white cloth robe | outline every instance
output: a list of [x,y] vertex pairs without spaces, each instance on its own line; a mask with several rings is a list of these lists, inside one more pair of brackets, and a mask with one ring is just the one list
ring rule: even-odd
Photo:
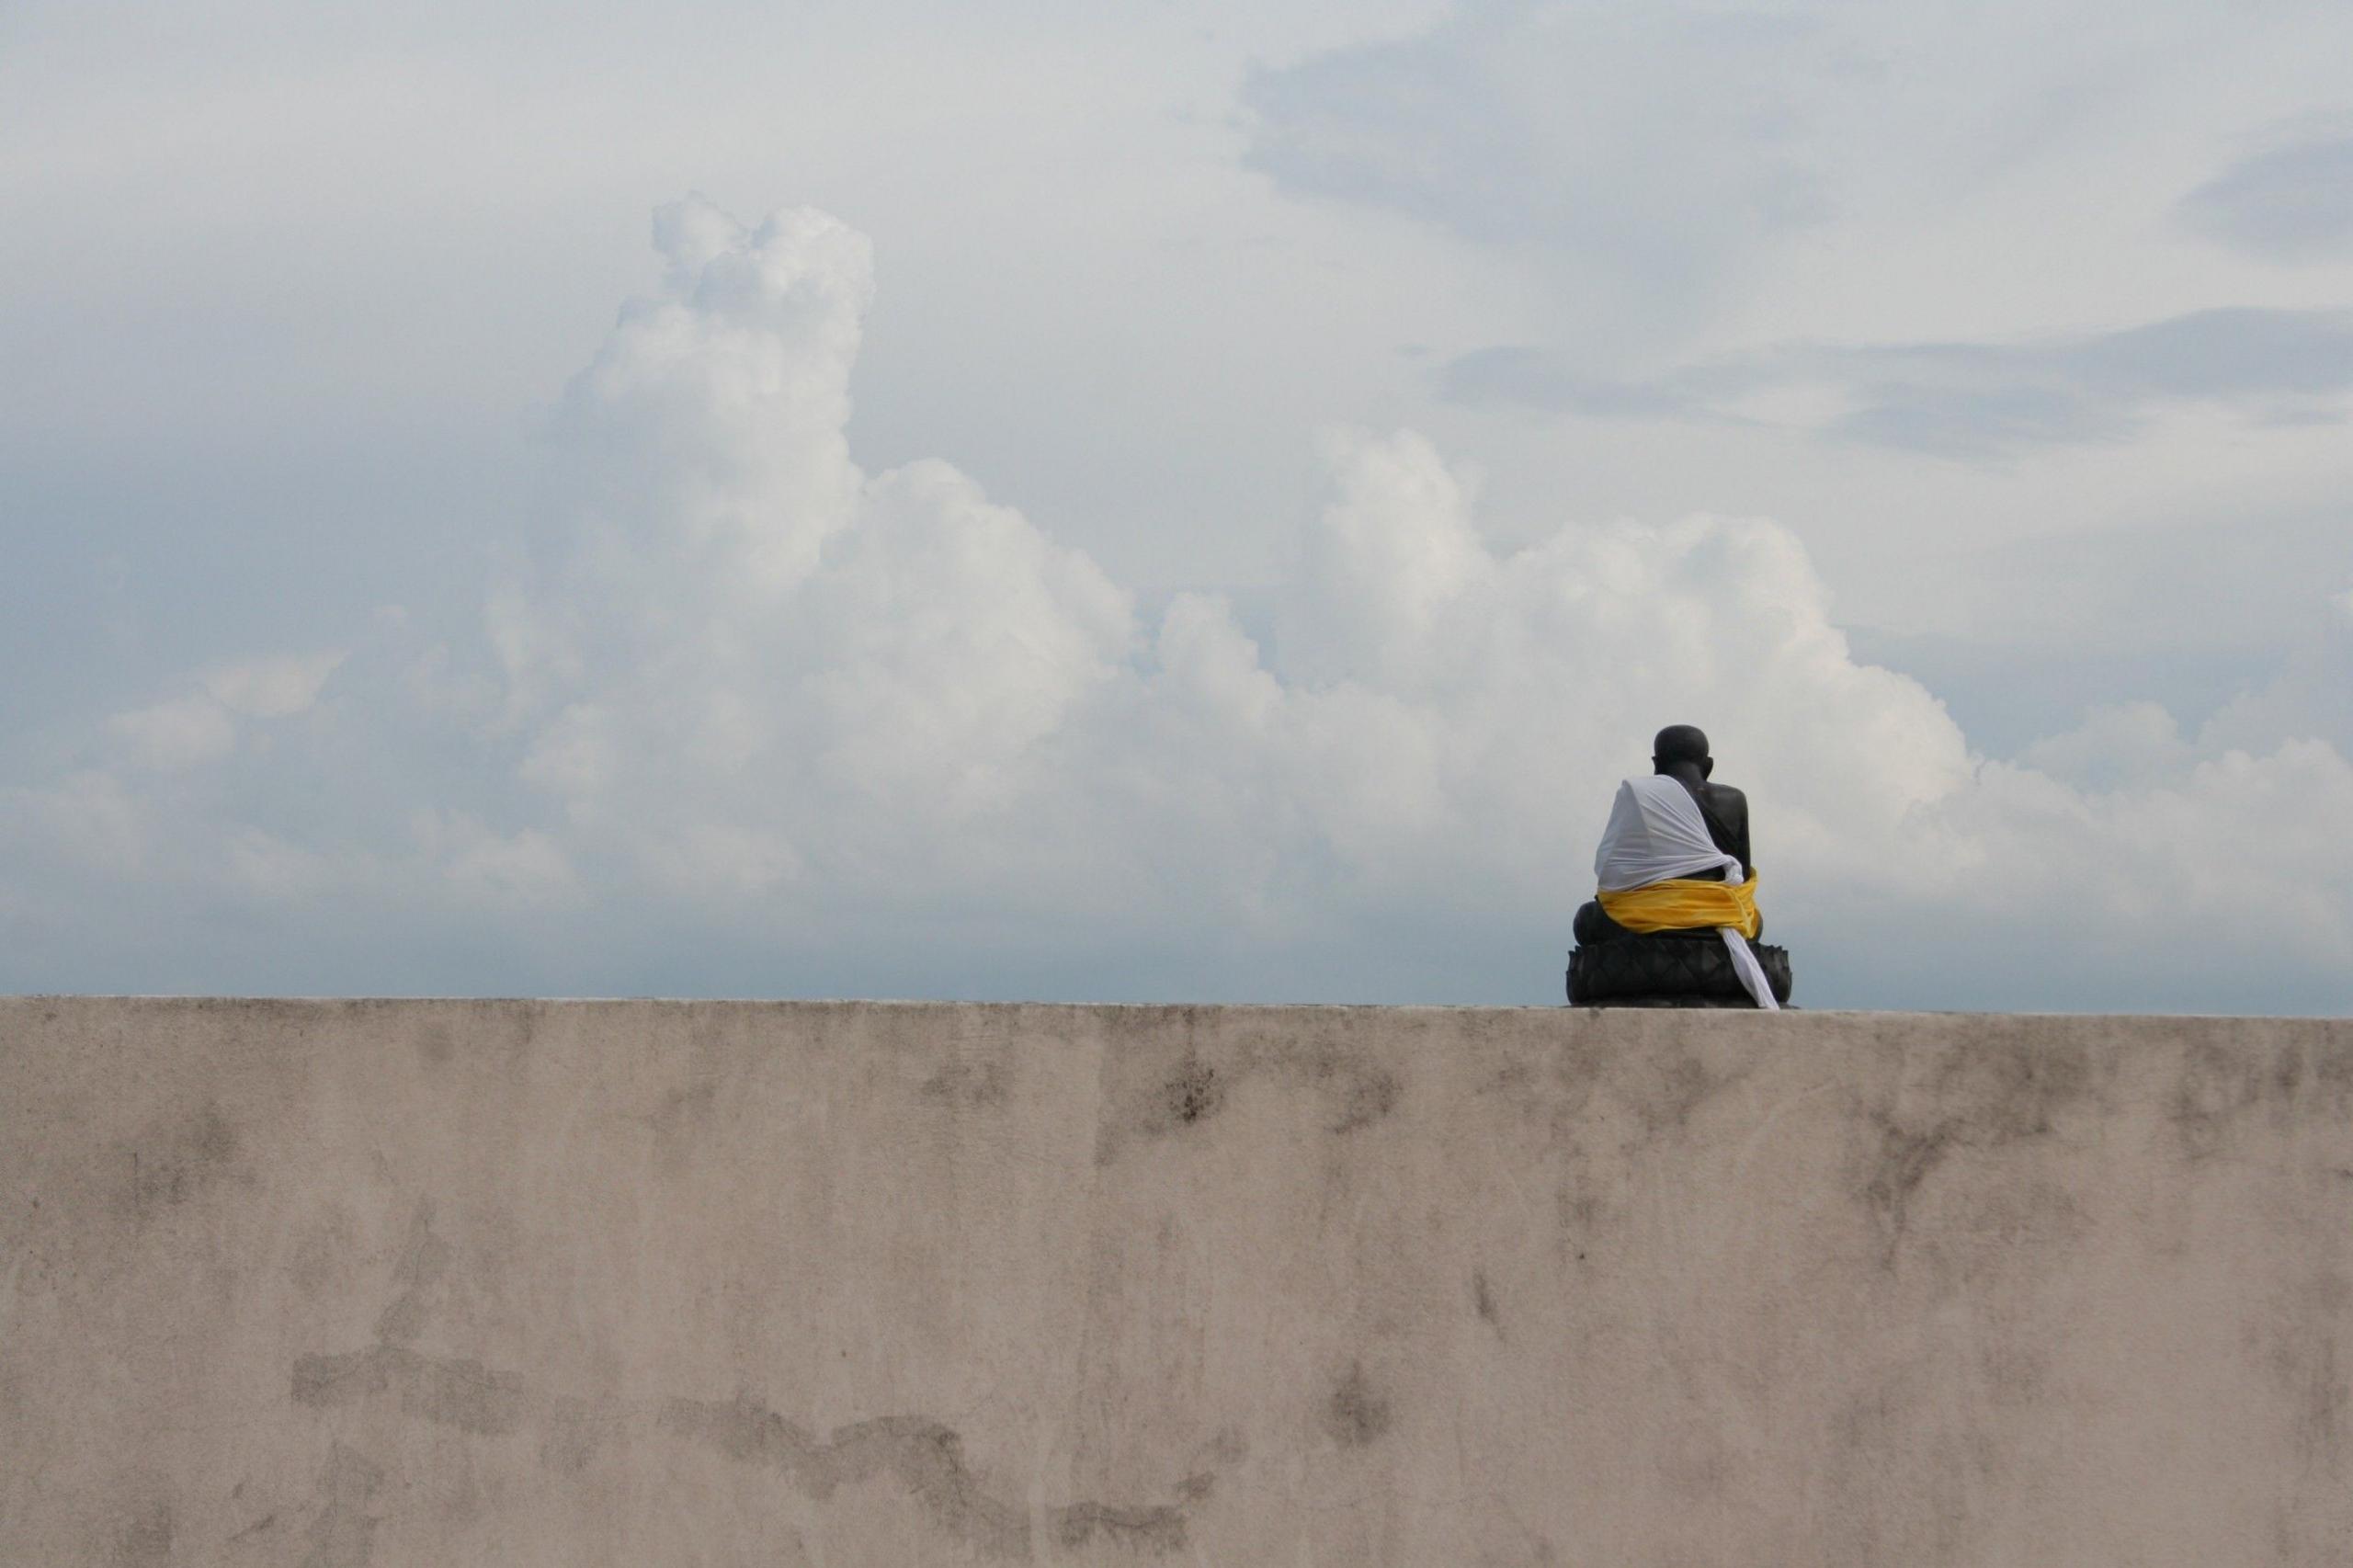
[[[1666,776],[1657,775],[1624,779],[1616,797],[1594,861],[1597,883],[1602,892],[1626,892],[1708,869],[1722,869],[1728,882],[1738,885],[1745,877],[1738,859],[1715,846],[1695,800],[1680,782]],[[1747,941],[1735,927],[1718,926],[1741,982],[1761,1009],[1779,1010],[1769,983]]]

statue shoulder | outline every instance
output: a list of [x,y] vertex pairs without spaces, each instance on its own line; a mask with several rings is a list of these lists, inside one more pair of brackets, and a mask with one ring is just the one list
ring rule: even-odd
[[1707,789],[1703,812],[1711,840],[1722,850],[1739,858],[1745,872],[1754,868],[1749,840],[1749,822],[1746,797],[1737,788],[1710,784]]

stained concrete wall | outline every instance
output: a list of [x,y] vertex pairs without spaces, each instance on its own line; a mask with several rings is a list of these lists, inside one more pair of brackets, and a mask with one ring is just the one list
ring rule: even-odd
[[376,1565],[1456,1564],[2345,1564],[2353,1558],[2353,1024],[2326,1022],[1810,1014],[801,1005],[21,1001],[0,1003],[0,1563]]

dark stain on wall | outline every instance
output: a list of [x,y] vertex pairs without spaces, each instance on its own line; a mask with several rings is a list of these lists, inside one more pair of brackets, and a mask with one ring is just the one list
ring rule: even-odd
[[366,1510],[385,1479],[382,1470],[365,1457],[338,1442],[333,1448],[322,1479],[323,1506],[308,1534],[311,1549],[301,1561],[301,1568],[366,1568],[372,1555],[373,1538],[379,1520]]
[[409,1232],[392,1278],[399,1291],[380,1315],[374,1329],[380,1343],[406,1344],[422,1331],[432,1292],[447,1273],[451,1256],[449,1245],[432,1231],[433,1206],[429,1199],[420,1201],[413,1215]]
[[1249,1450],[1246,1438],[1239,1427],[1231,1425],[1221,1427],[1214,1437],[1195,1450],[1189,1461],[1193,1469],[1177,1489],[1180,1494],[1191,1500],[1206,1499],[1214,1484],[1218,1470],[1239,1466],[1247,1457]]
[[473,1359],[431,1358],[404,1346],[381,1344],[369,1349],[337,1355],[306,1355],[296,1359],[290,1394],[295,1403],[315,1409],[347,1408],[389,1396],[404,1415],[476,1436],[500,1436],[528,1428],[539,1433],[538,1460],[545,1468],[564,1474],[585,1469],[605,1432],[626,1417],[625,1413],[599,1409],[584,1399],[533,1391],[519,1374],[491,1369]]
[[[1027,1559],[1033,1551],[1029,1510],[1020,1503],[991,1494],[967,1466],[957,1432],[919,1415],[889,1416],[841,1426],[824,1441],[774,1411],[741,1396],[726,1403],[673,1399],[659,1417],[664,1429],[711,1447],[733,1460],[777,1469],[804,1495],[822,1503],[840,1485],[888,1475],[915,1497],[945,1532],[991,1555]],[[1074,1548],[1100,1539],[1163,1553],[1181,1551],[1187,1542],[1186,1517],[1179,1506],[1127,1506],[1084,1501],[1046,1511],[1046,1528],[1059,1545]]]
[[1000,1058],[976,1062],[952,1061],[942,1066],[921,1085],[918,1092],[925,1100],[954,1109],[991,1109],[1004,1105],[1010,1096],[1013,1075],[1009,1063]]
[[1977,1042],[1947,1053],[1930,1072],[1919,1107],[1876,1113],[1872,1119],[1878,1133],[1859,1193],[1880,1222],[1891,1262],[1906,1231],[1911,1207],[1923,1185],[1958,1149],[1995,1149],[2047,1137],[2054,1131],[2056,1118],[2088,1097],[2093,1087],[2087,1055],[2080,1046],[2040,1044],[2014,1039]]
[[1979,1379],[1992,1404],[2013,1409],[2036,1403],[2045,1397],[2050,1382],[2048,1358],[2040,1349],[2014,1338],[1989,1337],[1980,1345],[1976,1358]]
[[1881,1141],[1871,1173],[1863,1188],[1863,1197],[1882,1221],[1891,1247],[1903,1238],[1912,1196],[1949,1151],[1955,1134],[1950,1123],[1942,1122],[1916,1131],[1881,1121]]
[[2184,1151],[2192,1160],[2204,1160],[2222,1151],[2230,1140],[2235,1122],[2264,1097],[2267,1075],[2276,1086],[2285,1081],[2286,1092],[2291,1096],[2302,1077],[2301,1060],[2289,1074],[2275,1062],[2267,1074],[2266,1064],[2250,1052],[2235,1051],[2211,1041],[2192,1042],[2184,1051],[2181,1072],[2174,1088],[2169,1113]]
[[1393,1415],[1390,1399],[1374,1386],[1359,1363],[1352,1363],[1347,1373],[1339,1379],[1324,1404],[1321,1421],[1326,1432],[1344,1447],[1357,1448],[1368,1445],[1381,1437],[1392,1426]]
[[1346,1085],[1338,1090],[1340,1111],[1328,1129],[1337,1134],[1349,1133],[1383,1119],[1394,1109],[1403,1095],[1403,1085],[1392,1074],[1366,1065],[1348,1074]]
[[443,1066],[452,1059],[455,1048],[453,1033],[449,1024],[438,1022],[427,1025],[420,1033],[415,1045],[420,1060],[429,1068]]
[[1161,1085],[1155,1101],[1142,1119],[1140,1131],[1159,1134],[1199,1124],[1216,1116],[1225,1104],[1228,1088],[1214,1066],[1189,1056]]
[[341,1279],[354,1246],[354,1230],[348,1210],[337,1203],[301,1227],[288,1249],[285,1273],[302,1297],[314,1300]]
[[1213,1067],[1197,1062],[1189,1062],[1165,1085],[1165,1103],[1169,1117],[1177,1124],[1190,1126],[1214,1115],[1222,1108],[1226,1093]]
[[1650,1137],[1685,1131],[1694,1115],[1720,1090],[1736,1080],[1736,1076],[1716,1077],[1700,1056],[1686,1048],[1643,1055],[1629,1064],[1632,1071],[1627,1085],[1632,1106]]
[[540,1433],[539,1461],[552,1471],[570,1474],[586,1466],[603,1433],[618,1417],[573,1396],[536,1392],[519,1376],[470,1359],[437,1358],[416,1351],[410,1344],[425,1324],[436,1288],[449,1272],[455,1254],[433,1228],[434,1206],[428,1199],[418,1203],[392,1278],[398,1290],[377,1319],[377,1345],[356,1352],[299,1357],[292,1369],[290,1396],[299,1404],[322,1409],[347,1407],[381,1397],[392,1398],[403,1414],[478,1436],[499,1436],[529,1426]]
[[1955,1564],[1978,1560],[1963,1553],[1978,1499],[1998,1485],[2008,1456],[1986,1431],[1960,1430],[1938,1421],[1934,1377],[1915,1358],[1860,1376],[1853,1392],[1836,1401],[1825,1436],[1830,1446],[1822,1469],[1824,1516],[1814,1562],[1863,1565]]
[[162,1568],[172,1562],[174,1540],[174,1511],[168,1498],[153,1498],[140,1506],[118,1529],[112,1559],[117,1568]]
[[[274,1510],[228,1538],[224,1545],[234,1547],[266,1535],[277,1528],[281,1521],[281,1514]],[[233,1499],[243,1492],[244,1483],[232,1492]]]
[[2315,1061],[2312,1078],[2320,1107],[2324,1113],[2342,1119],[2353,1112],[2353,1047],[2314,1047]]
[[1066,1550],[1083,1547],[1099,1537],[1112,1542],[1161,1553],[1182,1550],[1187,1539],[1184,1515],[1175,1507],[1114,1507],[1094,1503],[1083,1503],[1054,1510],[1053,1527],[1058,1543]]
[[1731,1449],[1712,1422],[1700,1419],[1676,1422],[1666,1432],[1657,1452],[1658,1473],[1669,1490],[1685,1505],[1704,1505],[1722,1496],[1727,1492],[1734,1466]]
[[2318,1119],[2340,1124],[2353,1117],[2353,1051],[2293,1041],[2279,1042],[2268,1055],[2211,1040],[2198,1040],[2186,1047],[2168,1109],[2184,1152],[2194,1160],[2203,1160],[2234,1148],[2255,1123],[2258,1108],[2270,1127],[2284,1131],[2301,1120]]
[[1096,1155],[1097,1165],[1113,1163],[1134,1139],[1166,1138],[1211,1120],[1224,1111],[1244,1082],[1259,1083],[1310,1094],[1321,1110],[1323,1132],[1341,1136],[1354,1135],[1392,1118],[1407,1095],[1407,1079],[1381,1062],[1381,1049],[1348,1036],[1336,1019],[1305,1034],[1275,1028],[1233,1037],[1197,1040],[1190,1024],[1194,1009],[1184,1009],[1188,1026],[1180,1052],[1166,1052],[1160,1040],[1124,1040],[1113,1030],[1110,1083],[1113,1103],[1102,1124]]
[[404,1414],[475,1435],[498,1435],[516,1430],[530,1413],[531,1400],[521,1379],[513,1374],[491,1370],[475,1360],[431,1358],[404,1346],[381,1344],[369,1349],[338,1355],[304,1355],[293,1364],[291,1398],[312,1408],[339,1408],[390,1393]]
[[697,1150],[707,1141],[719,1106],[720,1084],[714,1077],[703,1076],[665,1093],[654,1109],[642,1118],[653,1131],[655,1153],[662,1171],[674,1175],[685,1169]]
[[208,1105],[191,1118],[150,1128],[122,1151],[128,1179],[123,1204],[135,1222],[145,1222],[165,1210],[180,1205],[232,1172],[239,1149],[238,1135],[216,1105]]
[[2290,1414],[2294,1450],[2308,1473],[2333,1474],[2341,1471],[2353,1401],[2353,1371],[2341,1346],[2353,1309],[2353,1281],[2332,1270],[2309,1276],[2283,1293],[2269,1313],[2248,1331],[2249,1349],[2279,1390],[2283,1407]]
[[604,1429],[613,1424],[612,1416],[598,1417],[585,1401],[561,1396],[544,1402],[540,1418],[541,1439],[537,1456],[540,1465],[557,1473],[571,1474],[583,1470],[593,1456]]
[[[475,1436],[496,1437],[529,1426],[540,1432],[539,1462],[559,1472],[575,1472],[587,1464],[603,1432],[632,1419],[629,1409],[532,1390],[521,1377],[465,1358],[430,1358],[404,1342],[422,1328],[426,1295],[450,1267],[451,1251],[432,1231],[432,1204],[419,1203],[392,1277],[399,1291],[379,1317],[377,1345],[353,1353],[301,1356],[292,1368],[290,1397],[315,1409],[345,1408],[389,1397],[404,1415]],[[838,1485],[886,1475],[900,1483],[949,1534],[992,1555],[1029,1557],[1032,1550],[1030,1513],[1025,1504],[990,1494],[966,1465],[956,1431],[919,1415],[886,1416],[838,1428],[824,1442],[774,1412],[742,1399],[722,1403],[672,1399],[654,1416],[659,1428],[707,1443],[732,1459],[781,1469],[803,1494],[821,1502]],[[1053,1541],[1072,1549],[1101,1542],[1162,1553],[1182,1550],[1188,1538],[1182,1506],[1114,1505],[1091,1500],[1048,1510],[1044,1521]],[[339,1448],[327,1482],[330,1501],[313,1534],[313,1550],[304,1568],[358,1568],[367,1562],[374,1524],[363,1506],[383,1480],[378,1468]]]
[[1498,1310],[1487,1277],[1483,1268],[1474,1268],[1472,1275],[1472,1293],[1474,1308],[1479,1317],[1500,1335],[1502,1332]]

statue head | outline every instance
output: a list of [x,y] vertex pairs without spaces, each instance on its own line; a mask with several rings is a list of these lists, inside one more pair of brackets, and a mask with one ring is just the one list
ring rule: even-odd
[[1703,780],[1712,773],[1712,759],[1709,753],[1709,742],[1704,733],[1696,726],[1677,724],[1662,729],[1654,738],[1653,762],[1656,772],[1665,773],[1678,763],[1696,766]]

